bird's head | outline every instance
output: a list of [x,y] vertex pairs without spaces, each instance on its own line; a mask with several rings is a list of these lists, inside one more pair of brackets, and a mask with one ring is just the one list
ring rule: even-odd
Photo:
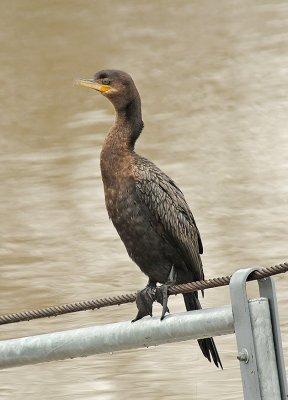
[[139,97],[139,95],[133,80],[130,75],[125,72],[118,70],[101,70],[95,74],[94,79],[78,79],[74,82],[80,86],[90,88],[95,90],[99,92],[110,100],[114,106],[116,110],[120,110],[126,108],[134,99]]

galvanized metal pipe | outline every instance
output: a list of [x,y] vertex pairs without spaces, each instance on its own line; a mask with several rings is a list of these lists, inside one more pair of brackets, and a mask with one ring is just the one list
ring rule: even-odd
[[100,325],[91,327],[34,336],[0,341],[0,369],[51,361],[61,360],[78,357],[85,357],[90,355],[151,346],[180,341],[230,334],[234,332],[234,326],[231,305],[221,307],[165,316],[163,322],[157,317],[143,319],[134,323],[129,321],[105,325]]
[[251,316],[251,320],[254,342],[259,380],[261,396],[261,400],[281,400],[281,396],[276,359],[273,336],[271,320],[268,299],[266,298],[261,298],[259,299],[254,299],[249,301],[249,307]]

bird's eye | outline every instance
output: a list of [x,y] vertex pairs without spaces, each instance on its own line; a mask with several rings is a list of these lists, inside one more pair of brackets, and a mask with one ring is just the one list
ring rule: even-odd
[[105,85],[109,85],[110,84],[110,80],[108,78],[104,78],[102,81],[103,84]]

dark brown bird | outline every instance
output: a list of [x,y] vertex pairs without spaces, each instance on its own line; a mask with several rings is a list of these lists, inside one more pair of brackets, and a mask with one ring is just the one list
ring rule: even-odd
[[[105,140],[101,154],[101,170],[105,193],[106,208],[111,219],[131,258],[149,278],[147,287],[138,294],[136,302],[138,309],[138,313],[134,321],[146,315],[152,315],[152,304],[155,299],[163,304],[162,319],[168,310],[167,305],[167,288],[169,284],[177,284],[204,279],[204,275],[200,255],[203,251],[200,234],[191,211],[186,202],[183,194],[173,181],[154,164],[134,151],[135,143],[143,128],[140,97],[137,89],[132,79],[127,73],[117,70],[102,70],[91,80],[80,79],[76,83],[82,86],[91,88],[101,93],[113,104],[116,114],[116,119]],[[213,338],[197,340],[205,357],[211,362],[211,356],[217,368],[222,365]],[[197,292],[183,294],[186,310],[196,310],[201,308]],[[163,284],[159,289],[155,287],[157,283]]]

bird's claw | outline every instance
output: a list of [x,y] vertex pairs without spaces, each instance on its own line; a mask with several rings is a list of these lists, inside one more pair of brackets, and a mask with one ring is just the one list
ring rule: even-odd
[[169,287],[175,284],[176,282],[177,274],[176,276],[176,271],[174,265],[172,265],[168,278],[166,283],[156,288],[156,301],[162,304],[162,309],[161,320],[163,320],[165,316],[166,312],[170,313],[168,306],[167,307],[168,301],[168,296],[169,298],[168,291]]
[[136,316],[132,321],[133,322],[134,322],[148,315],[152,316],[152,307],[153,303],[155,300],[156,286],[149,286],[149,285],[137,293],[136,301],[137,309],[138,307],[138,312]]
[[163,320],[165,316],[166,312],[170,312],[167,305],[168,301],[168,291],[169,287],[175,284],[176,280],[176,272],[174,266],[172,266],[166,283],[156,288],[156,283],[149,280],[148,285],[142,290],[137,293],[136,303],[138,310],[136,317],[131,321],[134,322],[148,315],[152,316],[152,310],[153,302],[156,301],[162,305],[162,309],[161,320]]
[[162,311],[161,318],[159,319],[163,320],[165,316],[166,312],[170,313],[168,306],[167,307],[168,301],[168,290],[169,286],[168,284],[164,284],[156,288],[156,293],[155,297],[156,301],[162,305]]

